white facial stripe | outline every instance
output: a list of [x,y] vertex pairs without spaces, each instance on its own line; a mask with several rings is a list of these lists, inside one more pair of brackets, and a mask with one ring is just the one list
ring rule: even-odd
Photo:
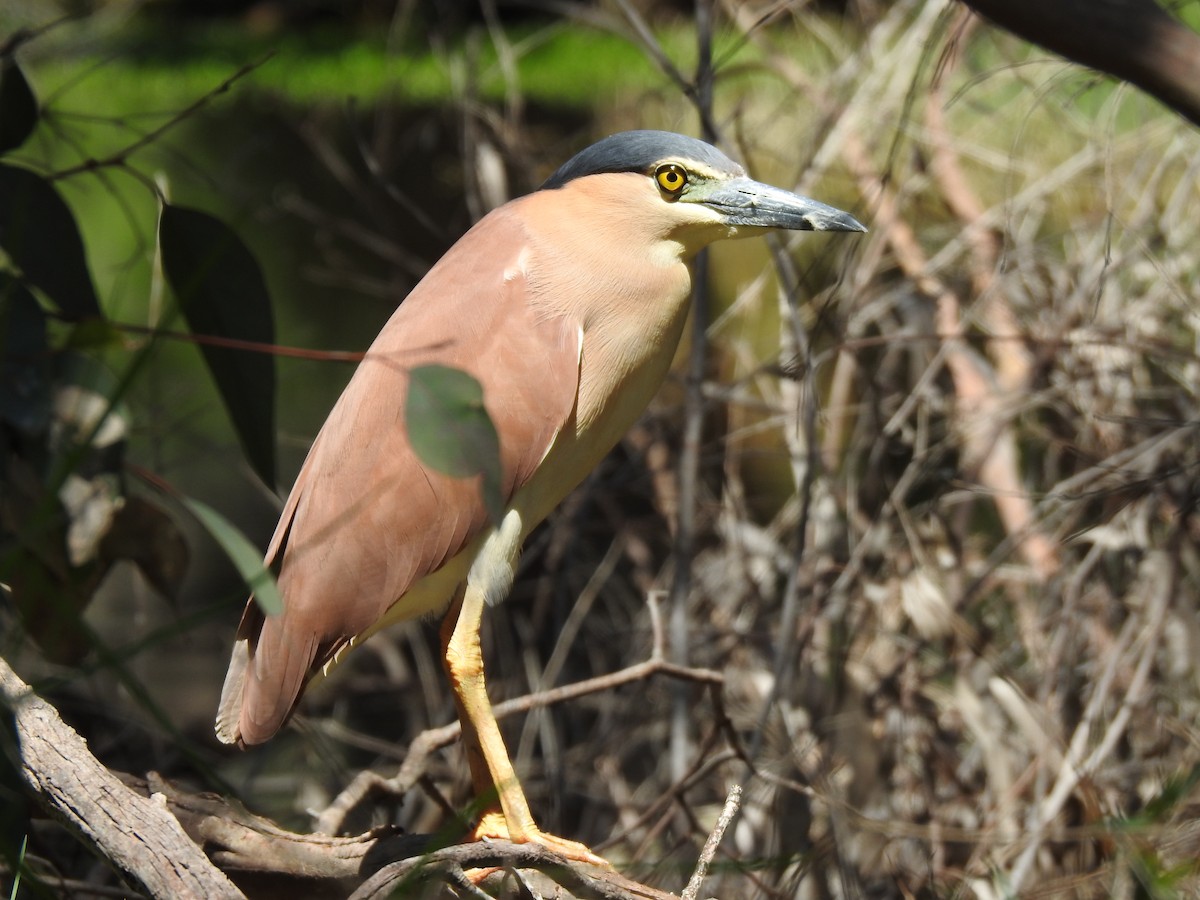
[[739,166],[734,173],[714,169],[702,163],[690,160],[677,158],[666,158],[656,163],[654,169],[664,165],[672,164],[680,166],[690,174],[702,179],[723,180],[745,174]]

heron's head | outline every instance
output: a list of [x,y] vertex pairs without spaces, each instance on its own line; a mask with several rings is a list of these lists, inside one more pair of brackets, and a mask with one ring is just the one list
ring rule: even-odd
[[[610,178],[613,189],[593,194],[620,206],[623,199],[629,200],[620,213],[652,218],[655,231],[692,233],[697,239],[691,242],[702,245],[721,238],[748,236],[767,229],[822,231],[865,232],[866,228],[847,212],[809,198],[748,178],[743,168],[709,143],[671,132],[640,130],[617,133],[591,145],[564,164],[543,184],[541,190],[556,190],[582,179]],[[607,221],[620,223],[620,215],[613,215]]]

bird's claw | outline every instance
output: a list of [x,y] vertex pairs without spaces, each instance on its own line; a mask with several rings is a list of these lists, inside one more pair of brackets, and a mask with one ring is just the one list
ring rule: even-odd
[[499,840],[518,844],[525,843],[534,843],[570,860],[610,870],[614,868],[608,861],[593,852],[586,845],[544,832],[532,824],[517,830],[511,828],[502,813],[494,810],[483,815],[467,839],[471,841]]

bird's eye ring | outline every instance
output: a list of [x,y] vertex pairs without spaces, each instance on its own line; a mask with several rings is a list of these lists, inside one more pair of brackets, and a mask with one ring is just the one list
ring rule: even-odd
[[660,189],[673,199],[679,196],[688,182],[687,172],[681,166],[674,164],[665,164],[658,167],[655,173],[655,179]]

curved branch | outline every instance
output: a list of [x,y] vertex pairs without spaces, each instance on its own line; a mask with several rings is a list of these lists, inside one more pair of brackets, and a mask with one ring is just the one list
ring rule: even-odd
[[0,658],[0,700],[11,714],[15,745],[16,765],[32,795],[45,810],[83,840],[92,845],[146,893],[157,898],[243,898],[242,892],[206,857],[171,814],[160,794],[144,798],[129,789],[91,754],[85,741]]
[[375,900],[395,896],[406,896],[413,886],[430,880],[457,881],[464,877],[490,884],[492,878],[505,878],[512,869],[520,870],[522,877],[528,876],[530,870],[544,873],[560,891],[552,895],[589,900],[678,900],[678,896],[627,879],[615,872],[568,860],[537,844],[517,844],[501,841],[490,841],[451,846],[423,855],[390,863],[365,881],[351,896],[351,900]]

